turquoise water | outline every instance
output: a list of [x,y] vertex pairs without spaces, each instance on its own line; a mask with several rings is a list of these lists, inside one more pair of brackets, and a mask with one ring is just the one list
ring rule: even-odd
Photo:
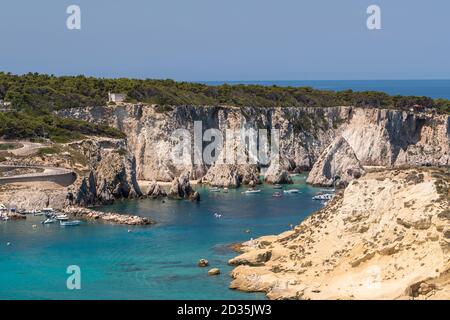
[[[30,217],[25,221],[0,222],[0,299],[265,299],[264,295],[259,293],[244,293],[228,289],[231,267],[227,265],[227,260],[236,255],[227,246],[232,243],[248,240],[252,237],[270,234],[276,234],[289,229],[289,224],[297,224],[305,217],[319,208],[321,204],[310,199],[317,190],[305,184],[305,176],[295,177],[296,185],[288,187],[298,187],[302,193],[287,195],[280,199],[272,198],[273,190],[271,186],[261,186],[262,192],[253,196],[240,193],[246,189],[231,190],[227,193],[210,193],[206,188],[200,188],[202,202],[146,200],[119,202],[114,205],[101,209],[142,215],[156,220],[159,224],[149,227],[133,227],[94,223],[85,223],[78,227],[61,227],[57,225],[40,225],[41,217]],[[78,265],[81,269],[81,290],[67,290],[66,285],[66,268],[70,265]],[[199,268],[196,264],[200,258],[208,259],[211,267],[219,267],[223,273],[215,278],[207,276],[207,268]],[[214,217],[215,212],[222,214],[220,220]],[[251,229],[250,235],[244,231]],[[32,224],[38,224],[34,230]]]
[[351,89],[355,91],[380,91],[392,95],[400,95],[427,96],[433,98],[443,98],[450,99],[450,80],[322,80],[308,81],[226,81],[204,82],[211,85],[217,85],[225,83],[234,84],[254,84],[270,86],[274,85],[281,86],[288,86],[301,87],[308,86],[317,89],[339,91]]

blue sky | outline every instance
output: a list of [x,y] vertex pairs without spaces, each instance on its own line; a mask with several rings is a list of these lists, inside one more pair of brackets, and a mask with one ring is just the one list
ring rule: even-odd
[[[0,27],[2,31],[0,58],[0,70],[16,73],[39,72],[58,74],[81,74],[110,77],[169,78],[181,80],[288,80],[343,79],[450,79],[450,1],[446,0],[307,0],[113,0],[38,0],[1,0]],[[371,31],[366,28],[366,8],[372,4],[380,5],[382,12],[382,30]],[[72,4],[80,5],[82,15],[82,30],[67,30],[66,25],[66,8]]]

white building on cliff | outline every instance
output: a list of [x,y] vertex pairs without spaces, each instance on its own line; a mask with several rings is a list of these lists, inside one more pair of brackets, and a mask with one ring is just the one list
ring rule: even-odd
[[108,95],[108,102],[123,102],[126,98],[126,94],[117,93],[113,93],[109,92]]

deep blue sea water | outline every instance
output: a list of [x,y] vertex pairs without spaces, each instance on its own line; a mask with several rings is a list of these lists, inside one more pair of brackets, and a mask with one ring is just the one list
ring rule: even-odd
[[281,86],[286,86],[303,87],[308,86],[318,89],[338,91],[351,89],[355,91],[381,91],[393,95],[427,96],[433,98],[443,98],[450,99],[450,80],[317,80],[315,81],[215,81],[203,82],[212,85],[219,85],[224,83],[233,84],[254,84],[270,86],[274,85]]
[[[287,195],[280,199],[271,197],[275,190],[266,184],[259,195],[245,195],[241,193],[244,189],[232,190],[227,193],[212,193],[206,188],[200,188],[202,202],[146,200],[120,202],[102,209],[142,215],[156,220],[159,224],[149,227],[133,227],[94,223],[86,223],[77,227],[61,227],[57,225],[40,225],[41,217],[30,217],[25,221],[0,222],[0,299],[264,299],[264,294],[244,293],[228,289],[231,269],[227,264],[228,259],[237,255],[228,248],[229,244],[268,234],[276,234],[289,229],[290,224],[297,224],[305,217],[319,208],[321,203],[310,200],[317,190],[305,184],[305,176],[295,177],[296,185],[303,193]],[[70,265],[78,265],[81,269],[81,290],[67,290],[66,285],[66,268]],[[211,267],[220,267],[222,274],[216,277],[207,276],[207,268],[196,267],[200,258],[208,259]],[[220,220],[214,216],[216,212],[222,214]],[[32,224],[38,224],[34,230]],[[245,233],[248,228],[252,233]],[[12,245],[6,246],[7,241]]]

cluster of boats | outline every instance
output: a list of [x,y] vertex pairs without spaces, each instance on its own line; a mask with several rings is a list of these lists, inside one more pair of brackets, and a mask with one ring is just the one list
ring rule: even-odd
[[7,214],[8,210],[1,202],[0,205],[0,221],[8,221],[10,219]]
[[[261,192],[261,190],[257,189],[250,189],[243,192],[245,194],[257,194]],[[290,189],[282,191],[285,194],[296,194],[301,192],[297,189]],[[282,197],[282,193],[280,192],[276,192],[271,196],[277,198]],[[274,189],[280,189],[283,187],[277,187],[280,185],[276,185],[275,184]]]
[[82,223],[80,222],[82,221],[76,220],[69,221],[69,217],[67,214],[59,213],[52,208],[44,208],[41,210],[33,210],[29,211],[21,210],[17,212],[16,208],[11,208],[8,210],[4,205],[0,203],[0,220],[5,221],[9,220],[8,211],[13,214],[17,213],[19,214],[26,215],[41,216],[45,216],[45,220],[40,223],[45,224],[51,224],[59,222],[61,226],[76,226]]
[[76,226],[81,224],[81,221],[77,220],[75,220],[69,221],[69,218],[67,214],[63,214],[57,213],[54,209],[50,208],[45,208],[41,211],[37,211],[33,214],[36,216],[44,216],[47,218],[41,223],[44,224],[52,224],[58,222],[59,222],[61,226]]

